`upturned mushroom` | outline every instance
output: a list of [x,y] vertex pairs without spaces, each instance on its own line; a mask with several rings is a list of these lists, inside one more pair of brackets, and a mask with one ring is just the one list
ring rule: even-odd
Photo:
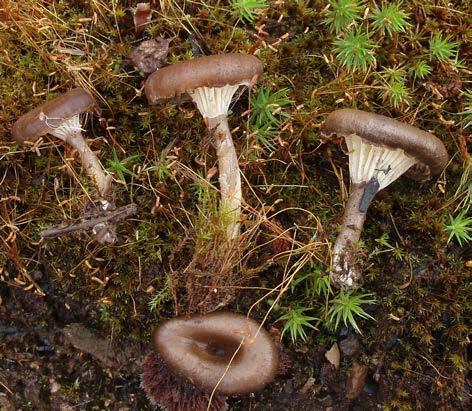
[[251,87],[256,81],[263,71],[262,63],[255,56],[243,54],[223,54],[202,57],[181,62],[158,70],[148,77],[145,83],[145,93],[150,104],[156,104],[163,101],[176,100],[191,98],[204,118],[207,126],[212,134],[214,145],[216,149],[218,160],[221,201],[220,207],[223,213],[227,213],[229,222],[227,228],[228,238],[235,239],[239,234],[239,223],[242,199],[240,170],[237,156],[228,124],[227,117],[229,107],[235,93],[242,87]]
[[93,97],[83,89],[77,87],[41,105],[20,117],[13,126],[12,131],[13,139],[20,144],[34,143],[41,137],[48,134],[58,138],[70,145],[77,151],[82,165],[97,187],[99,193],[104,201],[110,198],[112,177],[106,173],[98,158],[87,144],[82,134],[81,115],[91,110],[95,104]]
[[262,389],[265,385],[273,380],[279,371],[279,351],[272,338],[257,322],[243,315],[227,312],[219,312],[200,317],[177,317],[161,324],[154,332],[153,341],[156,352],[149,355],[143,364],[142,385],[151,403],[163,405],[170,411],[205,411],[213,389],[216,394],[212,402],[215,411],[225,409],[225,395],[235,395],[248,393]]
[[360,269],[356,264],[353,249],[360,238],[368,207],[376,194],[404,174],[413,179],[422,182],[439,173],[446,167],[448,155],[442,142],[432,134],[412,126],[384,116],[355,109],[343,109],[332,112],[327,118],[322,126],[322,134],[327,137],[343,137],[349,153],[350,191],[343,219],[341,230],[334,244],[330,277],[333,284],[339,288],[352,289],[359,285],[362,277]]

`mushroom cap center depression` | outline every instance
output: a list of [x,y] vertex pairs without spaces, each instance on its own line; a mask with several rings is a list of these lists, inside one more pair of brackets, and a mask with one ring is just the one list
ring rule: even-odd
[[241,359],[241,355],[238,349],[242,340],[221,335],[217,335],[208,333],[201,331],[193,332],[190,338],[182,337],[184,343],[188,343],[195,355],[200,356],[203,361],[213,362],[217,364],[228,364],[231,360],[234,354],[237,353],[233,359],[233,363],[238,363]]

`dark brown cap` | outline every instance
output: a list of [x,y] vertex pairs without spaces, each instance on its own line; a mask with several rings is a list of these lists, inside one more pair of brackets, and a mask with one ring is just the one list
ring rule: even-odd
[[228,85],[235,85],[249,83],[260,75],[263,70],[262,64],[258,58],[252,55],[233,53],[235,54],[226,54],[206,56],[180,62],[176,64],[168,66],[158,70],[149,76],[145,83],[145,93],[150,104],[156,104],[161,100],[168,100],[177,98],[200,87],[222,87]]
[[[227,312],[219,312],[200,317],[196,316],[188,318],[180,317],[166,321],[155,330],[153,338],[155,348],[168,367],[175,373],[187,379],[195,386],[211,391],[218,385],[217,392],[230,395],[246,393],[259,390],[274,379],[278,371],[279,359],[278,350],[271,336],[256,322],[243,315]],[[242,341],[242,345],[232,361],[233,356]],[[218,386],[219,380],[224,374],[224,378]],[[226,372],[227,367],[231,360],[231,365]]]
[[69,91],[41,105],[20,117],[13,126],[12,131],[13,140],[21,144],[25,144],[25,142],[34,142],[40,137],[50,132],[66,120],[78,114],[88,111],[94,106],[95,102],[93,98],[88,92],[81,88],[77,88]]
[[382,115],[354,109],[341,109],[333,112],[326,118],[321,129],[322,134],[329,137],[333,136],[344,137],[354,134],[376,145],[402,149],[417,160],[418,164],[413,166],[407,173],[409,177],[421,181],[428,179],[432,175],[437,175],[446,167],[449,158],[443,143],[432,134],[407,124]]

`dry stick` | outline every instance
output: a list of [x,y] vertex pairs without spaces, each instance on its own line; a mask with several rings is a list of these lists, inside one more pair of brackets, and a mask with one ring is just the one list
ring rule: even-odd
[[0,380],[0,385],[3,386],[12,396],[16,395],[10,390],[10,388],[1,381]]
[[41,237],[46,238],[53,238],[61,236],[72,232],[79,231],[85,231],[89,229],[94,227],[99,224],[104,223],[111,221],[111,222],[115,223],[120,220],[128,217],[137,213],[137,205],[134,203],[132,203],[109,212],[109,214],[105,216],[90,219],[76,224],[72,224],[68,226],[64,227],[55,227],[45,230],[40,233]]

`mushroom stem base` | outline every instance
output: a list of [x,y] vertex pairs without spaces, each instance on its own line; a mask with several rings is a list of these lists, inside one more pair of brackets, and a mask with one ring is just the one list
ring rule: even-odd
[[212,118],[206,118],[207,124],[211,132],[218,159],[219,175],[219,180],[221,195],[221,200],[220,207],[222,215],[224,216],[227,227],[227,234],[229,239],[233,240],[237,238],[239,234],[239,222],[241,211],[242,196],[241,189],[241,180],[238,159],[227,120],[226,115],[222,115]]
[[343,218],[343,222],[341,230],[336,240],[333,251],[332,264],[330,275],[331,283],[338,288],[348,289],[352,289],[358,286],[361,280],[362,275],[355,261],[354,250],[355,244],[359,241],[365,220],[366,216],[366,209],[364,212],[360,211],[361,202],[364,195],[365,183],[360,184],[352,184],[348,200]]

